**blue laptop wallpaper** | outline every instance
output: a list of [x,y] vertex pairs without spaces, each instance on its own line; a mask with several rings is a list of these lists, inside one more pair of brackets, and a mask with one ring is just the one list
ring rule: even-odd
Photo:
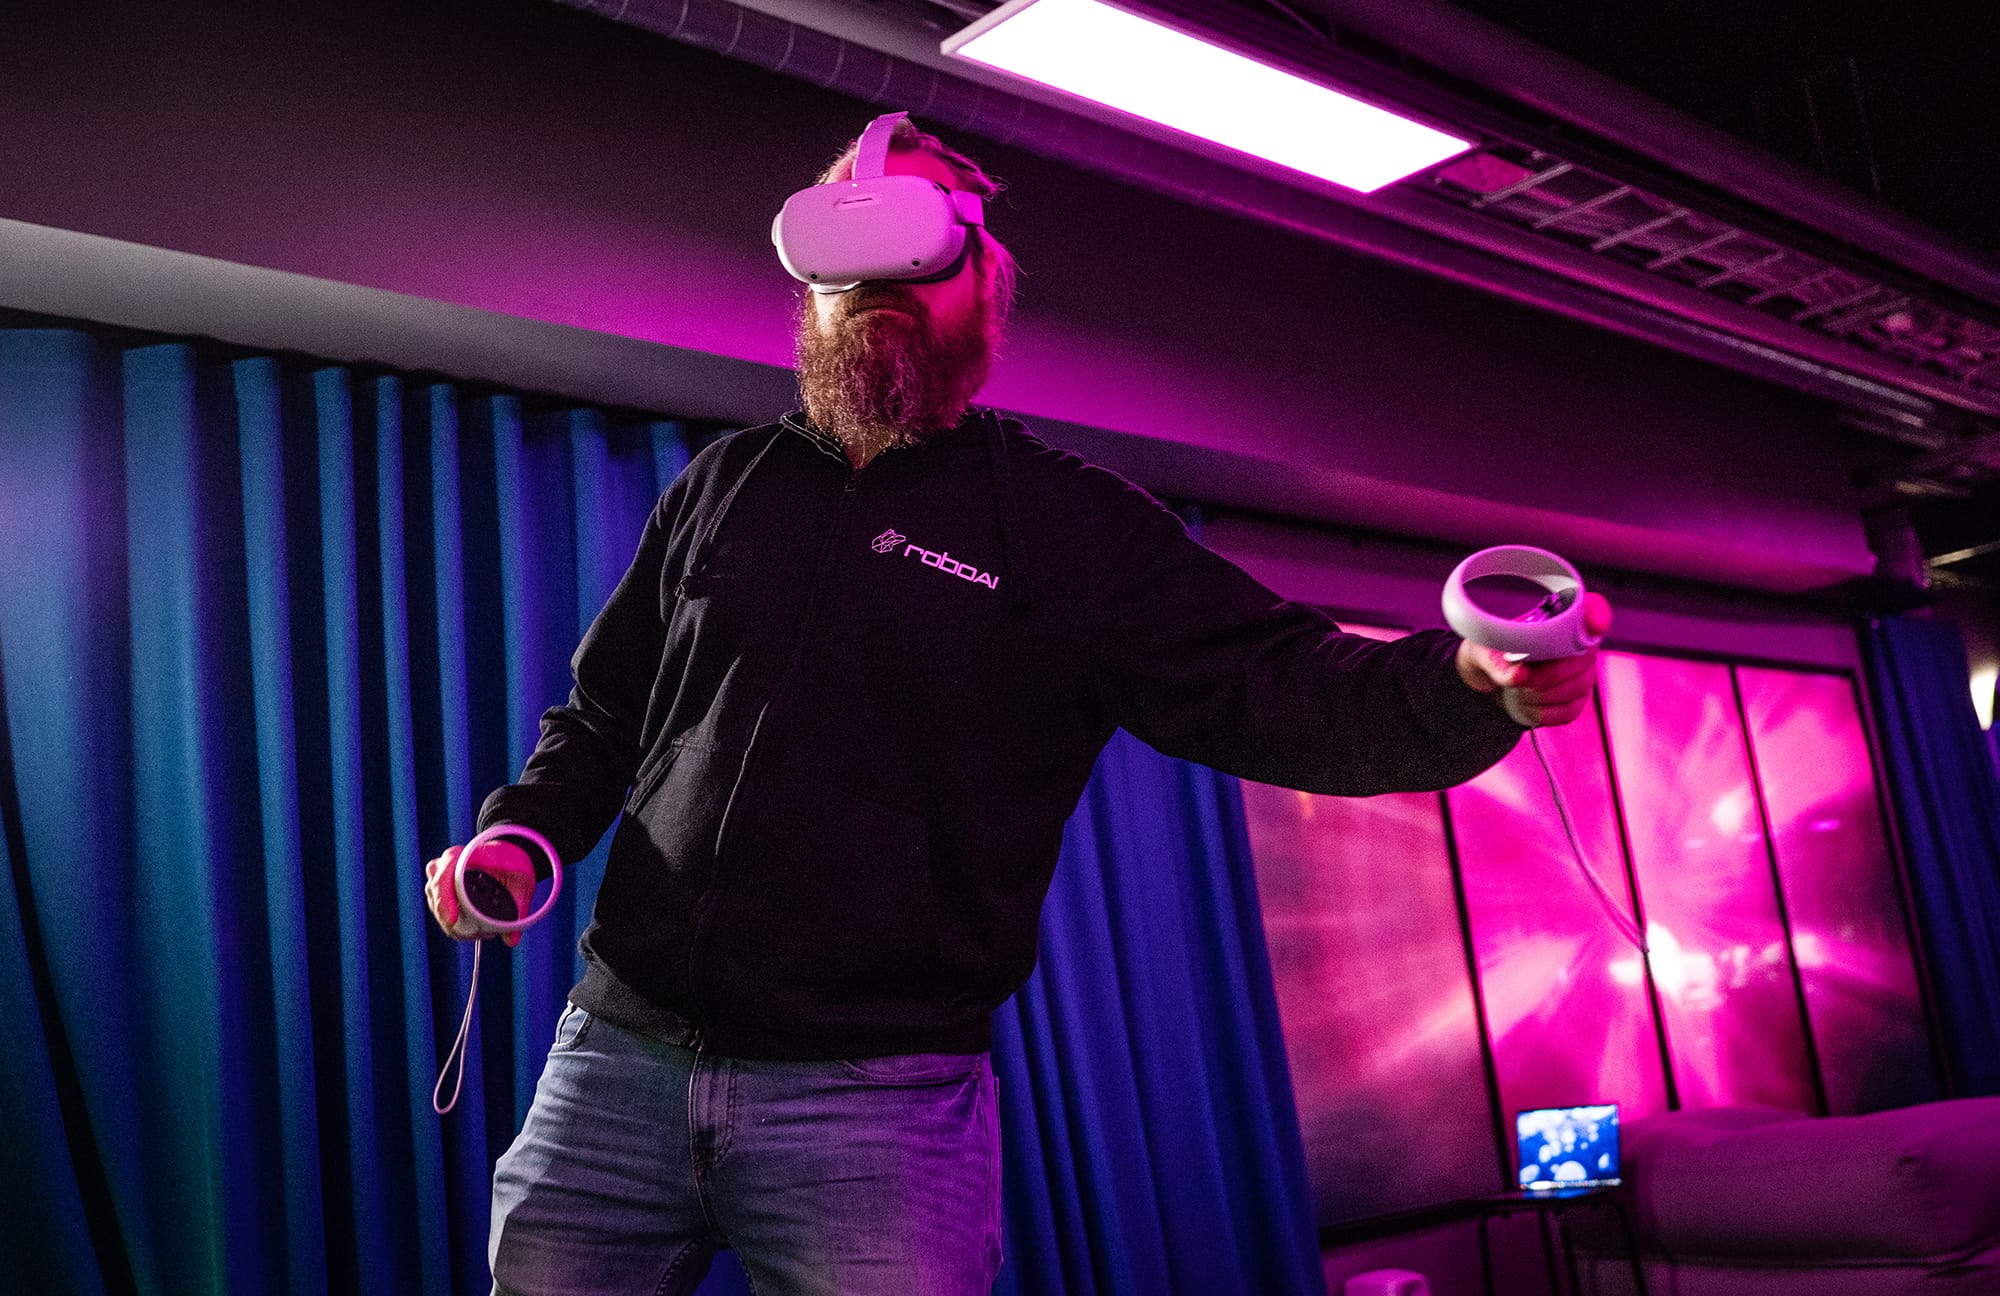
[[1620,1183],[1617,1104],[1526,1110],[1517,1115],[1518,1184],[1522,1190],[1540,1192],[1592,1188]]

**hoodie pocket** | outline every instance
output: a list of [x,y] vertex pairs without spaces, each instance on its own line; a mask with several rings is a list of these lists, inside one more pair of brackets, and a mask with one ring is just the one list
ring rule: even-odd
[[593,914],[590,950],[631,987],[670,1007],[686,1003],[686,956],[698,902],[716,878],[715,847],[723,809],[741,757],[683,740],[672,745],[653,768],[644,772],[628,798],[626,815],[614,837]]
[[672,765],[680,747],[680,742],[675,742],[667,745],[656,753],[649,763],[642,766],[625,806],[625,813],[635,817],[641,814],[649,800],[658,789]]
[[784,805],[762,809],[731,862],[712,927],[705,937],[719,989],[759,1021],[826,1027],[894,1023],[909,1025],[912,1004],[926,1001],[941,967],[936,895],[930,868],[927,821],[922,814],[823,787],[797,789]]

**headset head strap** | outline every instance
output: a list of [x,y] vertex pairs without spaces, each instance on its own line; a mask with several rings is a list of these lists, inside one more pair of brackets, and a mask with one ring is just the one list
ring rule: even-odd
[[859,140],[852,178],[857,180],[877,178],[886,174],[886,162],[894,132],[899,124],[909,119],[906,110],[878,116],[868,124]]

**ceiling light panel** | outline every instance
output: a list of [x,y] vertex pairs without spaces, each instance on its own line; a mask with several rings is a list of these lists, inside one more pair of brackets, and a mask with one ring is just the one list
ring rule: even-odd
[[1470,142],[1100,0],[1013,0],[941,44],[945,53],[1045,85],[1365,194],[1465,151]]

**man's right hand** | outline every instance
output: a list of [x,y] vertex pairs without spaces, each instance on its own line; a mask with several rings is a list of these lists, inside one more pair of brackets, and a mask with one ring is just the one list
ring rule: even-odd
[[[454,845],[426,864],[425,898],[431,913],[445,934],[455,940],[479,939],[492,933],[480,930],[462,913],[453,879],[456,860],[463,847]],[[517,914],[528,914],[537,881],[531,855],[526,850],[507,840],[491,840],[480,847],[475,867],[499,880],[515,901]],[[502,938],[509,947],[518,946],[521,932],[506,932]]]

